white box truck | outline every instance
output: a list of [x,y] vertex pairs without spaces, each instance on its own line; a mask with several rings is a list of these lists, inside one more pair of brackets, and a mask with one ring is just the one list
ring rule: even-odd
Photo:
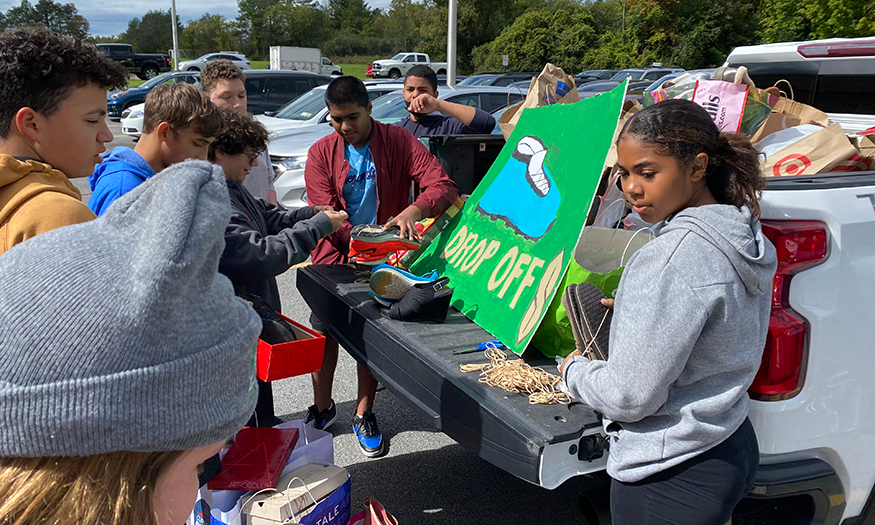
[[318,74],[337,75],[343,74],[341,68],[335,65],[327,58],[321,55],[321,51],[317,48],[309,48],[286,46],[270,46],[270,62],[269,66],[271,70],[302,70],[311,71]]

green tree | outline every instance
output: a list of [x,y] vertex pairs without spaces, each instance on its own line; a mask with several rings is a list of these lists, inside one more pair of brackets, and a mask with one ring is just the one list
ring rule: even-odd
[[194,56],[199,56],[208,52],[231,49],[234,43],[233,24],[228,22],[223,15],[211,15],[207,13],[197,20],[190,20],[180,35],[180,46]]
[[[170,10],[165,11],[149,11],[141,19],[136,17],[129,21],[127,30],[120,36],[122,41],[131,44],[137,52],[148,53],[167,53],[172,46],[172,21]],[[180,35],[183,28],[177,15],[177,27]]]
[[267,56],[270,45],[275,45],[270,40],[275,34],[271,29],[267,20],[267,12],[273,7],[279,3],[279,0],[238,0],[238,26],[241,31],[245,33],[251,43],[254,53],[248,50],[247,53],[254,55]]
[[766,43],[839,37],[862,37],[875,35],[875,4],[870,0],[808,0],[804,2],[789,0],[763,0],[760,7],[761,27],[761,40]]
[[34,6],[26,0],[22,0],[18,6],[11,7],[5,14],[5,27],[10,29],[27,26],[44,26],[58,33],[73,36],[83,40],[87,35],[91,24],[79,13],[74,3],[63,4],[48,0],[39,0]]
[[328,0],[328,13],[333,27],[344,33],[360,34],[364,34],[368,35],[372,34],[373,26],[374,11],[370,9],[365,0]]
[[283,45],[307,47],[319,47],[325,39],[328,20],[327,16],[323,11],[315,9],[307,5],[293,4],[286,2],[281,2],[272,7],[266,14],[266,27],[269,27],[274,36],[271,40],[271,45]]
[[507,54],[514,70],[523,71],[540,71],[549,62],[561,67],[568,72],[576,72],[585,65],[585,52],[597,42],[596,32],[592,27],[593,19],[589,12],[577,4],[566,2],[557,3],[550,7],[523,13],[492,42],[479,46],[473,50],[474,70],[501,70],[502,55]]
[[420,39],[419,25],[425,10],[425,6],[412,0],[392,0],[385,23],[385,34],[392,40],[394,51],[400,52],[414,49]]

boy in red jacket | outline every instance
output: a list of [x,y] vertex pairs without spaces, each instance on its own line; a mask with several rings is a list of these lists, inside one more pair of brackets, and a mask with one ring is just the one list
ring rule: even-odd
[[[325,205],[348,212],[349,218],[337,232],[321,240],[311,255],[313,264],[342,264],[347,262],[351,227],[360,224],[384,224],[386,228],[398,225],[401,236],[416,238],[415,223],[425,217],[435,217],[444,211],[458,197],[458,189],[437,160],[411,133],[402,128],[377,122],[370,117],[371,105],[365,86],[358,78],[343,75],[332,81],[326,89],[325,99],[335,132],[319,140],[310,148],[305,169],[305,181],[309,205]],[[314,403],[309,409],[307,422],[317,428],[324,429],[336,420],[336,408],[331,396],[333,380],[338,357],[338,343],[327,332],[327,326],[313,315],[310,322],[315,330],[327,335],[322,370],[313,373]],[[353,426],[363,453],[370,458],[384,454],[385,448],[372,411],[377,382],[369,372],[358,365],[358,404]],[[422,191],[410,205],[411,186],[414,181]]]

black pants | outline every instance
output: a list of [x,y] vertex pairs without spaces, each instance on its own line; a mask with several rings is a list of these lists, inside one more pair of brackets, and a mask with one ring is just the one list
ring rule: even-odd
[[706,452],[683,463],[634,483],[612,481],[610,504],[613,525],[642,525],[661,524],[684,525],[723,525],[730,520],[733,510],[739,501],[752,489],[759,462],[759,453],[757,439],[751,423],[747,418],[740,428],[722,443]]

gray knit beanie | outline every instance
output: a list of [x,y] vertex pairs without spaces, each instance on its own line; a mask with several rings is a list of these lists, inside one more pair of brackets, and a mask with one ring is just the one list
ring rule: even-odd
[[235,296],[230,281],[217,271],[230,214],[229,197],[221,169],[202,161],[187,161],[167,169],[116,201],[103,216],[91,222],[53,230],[16,246],[0,257],[0,457],[86,456],[117,451],[153,452],[189,449],[231,437],[251,416],[258,396],[254,376],[254,348],[262,324],[251,306]]

